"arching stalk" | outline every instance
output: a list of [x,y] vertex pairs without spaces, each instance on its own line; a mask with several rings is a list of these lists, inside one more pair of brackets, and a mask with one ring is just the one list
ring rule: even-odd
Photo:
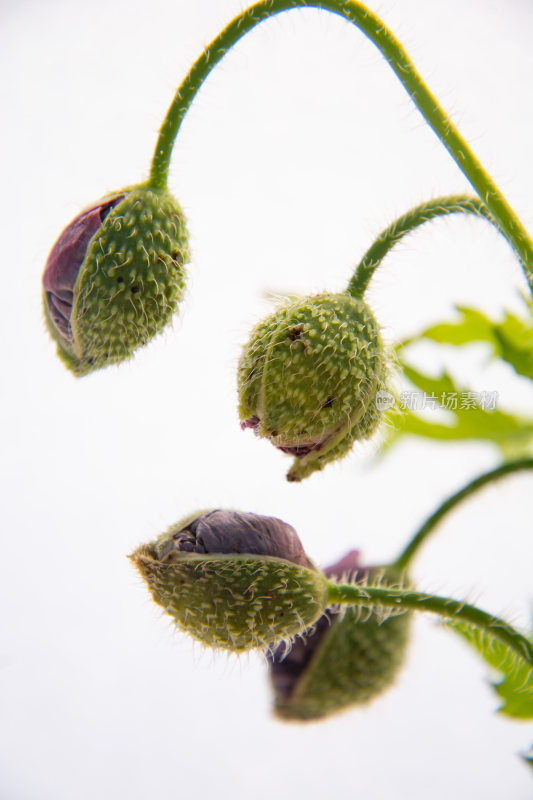
[[193,65],[177,91],[161,127],[152,162],[149,183],[154,188],[164,188],[167,182],[168,170],[173,146],[182,122],[198,91],[209,73],[237,41],[263,21],[285,11],[298,8],[312,8],[328,10],[354,24],[376,45],[399,79],[423,117],[441,140],[489,210],[500,229],[511,244],[522,264],[530,285],[533,291],[533,242],[512,208],[420,76],[400,43],[378,17],[361,3],[347,0],[262,0],[240,14],[212,41]]

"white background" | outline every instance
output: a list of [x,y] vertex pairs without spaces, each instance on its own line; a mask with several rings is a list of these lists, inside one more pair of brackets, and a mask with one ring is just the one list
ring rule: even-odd
[[[355,263],[382,227],[409,207],[438,194],[468,190],[468,184],[371,44],[355,28],[325,12],[293,11],[263,25],[243,40],[207,80],[184,125],[173,156],[170,186],[187,213],[193,253],[185,302],[173,327],[128,363],[76,381],[59,363],[41,320],[40,277],[48,251],[64,225],[87,203],[146,176],[157,131],[175,88],[202,47],[242,8],[240,0],[40,0],[4,0],[0,6],[2,150],[1,433],[2,517],[0,677],[0,797],[4,800],[137,800],[185,797],[278,798],[334,796],[409,799],[527,800],[532,776],[516,755],[533,741],[533,726],[498,717],[483,665],[431,617],[418,620],[404,671],[394,688],[371,704],[315,725],[285,725],[273,719],[263,659],[212,654],[193,644],[154,605],[125,555],[195,508],[230,507],[278,516],[297,527],[310,557],[325,566],[356,545],[368,564],[392,558],[436,504],[477,474],[498,464],[498,454],[488,446],[405,442],[379,463],[373,442],[299,486],[284,482],[289,459],[238,427],[234,372],[248,329],[271,307],[262,294],[343,289]],[[527,0],[387,0],[376,7],[531,230],[533,4]],[[520,307],[517,291],[526,285],[508,245],[480,221],[450,219],[414,236],[389,257],[371,287],[370,300],[389,342],[453,314],[453,303],[473,304],[495,315]],[[421,554],[412,571],[421,588],[477,600],[482,607],[526,625],[532,601],[532,479],[522,474],[486,491],[447,520]],[[449,363],[476,389],[498,390],[502,406],[531,414],[533,392],[525,381],[489,364],[483,347]],[[418,363],[439,372],[435,350],[421,348]]]

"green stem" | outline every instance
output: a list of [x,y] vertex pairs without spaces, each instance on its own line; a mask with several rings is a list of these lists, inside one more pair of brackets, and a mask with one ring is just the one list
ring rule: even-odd
[[332,604],[375,606],[400,610],[429,611],[447,619],[459,620],[480,629],[512,649],[533,668],[533,643],[503,619],[489,614],[470,604],[452,599],[409,590],[335,583],[329,582],[329,599]]
[[494,219],[480,199],[462,195],[442,197],[420,204],[395,220],[389,227],[382,231],[360,261],[347,288],[347,292],[354,297],[362,298],[375,271],[389,251],[407,234],[427,222],[441,216],[445,216],[455,213],[469,213],[487,219],[495,225]]
[[533,469],[533,458],[524,458],[507,463],[476,478],[443,502],[439,508],[425,521],[391,567],[404,572],[419,549],[442,519],[447,514],[456,506],[471,495],[488,484],[503,477],[519,471]]
[[376,45],[403,85],[426,121],[441,140],[489,210],[518,255],[533,291],[533,242],[511,207],[421,78],[404,49],[379,18],[359,2],[347,0],[264,0],[247,9],[233,20],[208,46],[194,64],[178,89],[162,125],[152,161],[149,183],[154,188],[165,188],[173,144],[185,116],[203,82],[214,67],[240,38],[264,20],[287,10],[306,7],[329,10],[356,25]]

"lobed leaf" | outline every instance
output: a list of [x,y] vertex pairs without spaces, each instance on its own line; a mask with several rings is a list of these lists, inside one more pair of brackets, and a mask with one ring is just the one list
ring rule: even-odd
[[[449,422],[433,422],[408,409],[397,408],[390,410],[387,419],[390,424],[382,449],[387,450],[403,436],[412,435],[439,440],[461,441],[478,440],[492,443],[499,449],[505,458],[523,457],[530,453],[533,445],[533,419],[510,413],[496,408],[492,409],[483,407],[476,394],[457,385],[452,377],[445,372],[436,378],[428,376],[404,364],[404,374],[414,386],[435,402],[436,407],[445,410],[449,417]],[[447,403],[445,398],[457,397],[457,403],[454,408]]]
[[533,314],[523,318],[506,311],[502,322],[495,322],[479,311],[472,308],[457,306],[460,317],[457,321],[430,326],[408,341],[409,343],[423,339],[429,339],[438,343],[458,346],[481,341],[486,342],[490,345],[493,357],[501,359],[510,365],[517,374],[533,380]]
[[[533,670],[530,665],[504,644],[476,628],[462,622],[448,621],[447,626],[463,637],[482,657],[489,666],[501,674],[501,680],[491,684],[503,702],[498,711],[508,716],[521,719],[533,719]],[[533,758],[533,752],[524,755],[525,760]]]
[[381,448],[383,453],[405,435],[411,435],[438,440],[463,441],[473,440],[489,442],[496,446],[506,459],[530,455],[533,445],[533,417],[525,417],[495,407],[495,403],[487,402],[488,393],[471,391],[457,384],[454,378],[445,371],[436,377],[427,375],[406,363],[402,351],[411,344],[426,339],[445,345],[459,346],[481,341],[489,344],[494,358],[498,358],[510,365],[518,375],[533,379],[533,306],[526,301],[530,313],[523,318],[506,312],[502,322],[495,322],[474,308],[457,307],[460,316],[458,320],[430,326],[398,346],[398,361],[405,377],[420,395],[424,395],[426,402],[447,413],[448,420],[434,422],[416,412],[416,406],[400,403],[388,412],[389,429]]

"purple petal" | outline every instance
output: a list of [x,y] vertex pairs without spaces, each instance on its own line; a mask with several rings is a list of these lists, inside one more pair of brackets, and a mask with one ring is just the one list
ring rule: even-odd
[[125,194],[119,194],[99,202],[80,213],[63,231],[53,247],[48,257],[42,279],[42,283],[51,320],[62,337],[68,340],[72,340],[72,332],[70,324],[73,302],[73,290],[90,241],[111,210],[124,198]]
[[270,664],[270,676],[275,692],[285,699],[290,696],[296,684],[306,669],[331,624],[332,615],[327,611],[315,624],[313,633],[295,639],[288,653],[284,644],[279,645],[272,653],[267,654]]
[[[336,615],[332,611],[327,611],[314,626],[311,633],[305,634],[294,642],[289,652],[285,651],[284,645],[278,646],[268,657],[270,661],[270,674],[275,691],[283,698],[289,697],[323,639]],[[351,550],[337,562],[323,570],[327,577],[348,581],[354,581],[367,576],[369,570],[360,566],[359,562],[360,550]]]
[[355,549],[350,551],[338,561],[334,564],[328,567],[323,570],[328,578],[342,579],[348,582],[365,577],[368,572],[368,568],[362,568],[359,562],[360,551]]
[[277,557],[309,568],[314,569],[305,552],[296,531],[291,526],[276,518],[249,513],[221,510],[215,510],[202,515],[191,522],[183,529],[173,535],[172,549],[188,552],[207,554],[250,554]]
[[248,428],[252,428],[255,432],[256,431],[260,421],[259,417],[255,416],[253,416],[240,423],[241,430],[245,431],[244,430]]

